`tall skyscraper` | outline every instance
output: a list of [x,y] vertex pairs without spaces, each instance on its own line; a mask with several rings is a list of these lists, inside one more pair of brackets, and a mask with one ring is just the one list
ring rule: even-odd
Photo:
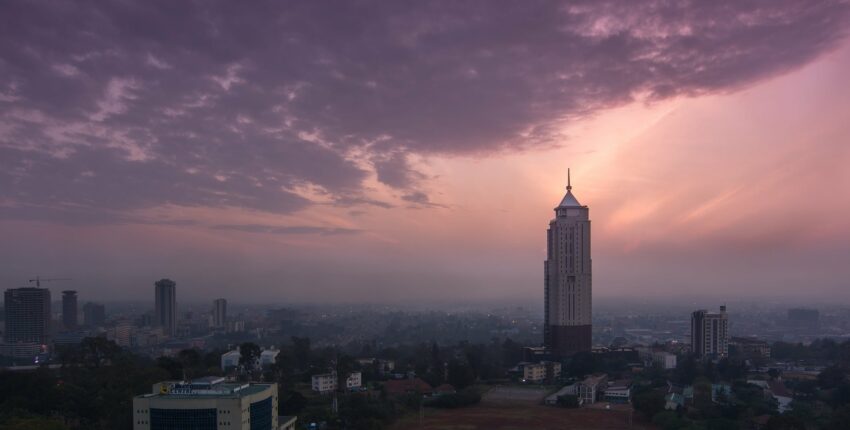
[[169,279],[161,279],[155,283],[155,324],[163,329],[164,334],[170,336],[174,336],[176,332],[176,283]]
[[11,344],[20,343],[47,344],[50,331],[51,311],[51,297],[48,289],[26,287],[26,288],[7,289],[4,296],[5,304],[5,333],[4,338],[5,342]]
[[78,324],[77,299],[77,292],[72,290],[66,290],[62,292],[62,317],[63,325],[66,330],[75,330]]
[[88,327],[97,327],[102,326],[105,322],[105,306],[98,303],[88,302],[82,307],[83,311],[83,315],[84,325]]
[[550,221],[547,233],[547,258],[544,264],[544,280],[545,284],[544,303],[545,324],[544,329],[544,344],[551,353],[557,356],[563,356],[582,351],[590,351],[592,344],[592,331],[591,327],[592,305],[591,233],[588,206],[582,206],[572,194],[568,170],[568,182],[566,195],[555,209],[555,218]]
[[226,311],[227,307],[227,303],[226,299],[220,298],[213,301],[213,327],[224,327],[226,324],[227,315]]
[[719,313],[708,312],[707,310],[697,310],[692,313],[691,324],[691,339],[692,351],[698,358],[720,358],[728,356],[728,319],[725,306],[721,306]]

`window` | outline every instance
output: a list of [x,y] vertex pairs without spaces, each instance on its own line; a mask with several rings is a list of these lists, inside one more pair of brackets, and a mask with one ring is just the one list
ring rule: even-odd
[[216,428],[216,421],[217,409],[213,408],[207,409],[167,409],[151,408],[150,412],[151,430],[204,430]]
[[272,430],[272,406],[271,397],[251,404],[249,420],[251,430]]

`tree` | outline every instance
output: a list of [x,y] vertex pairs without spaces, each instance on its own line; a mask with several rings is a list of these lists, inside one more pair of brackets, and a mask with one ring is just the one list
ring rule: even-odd
[[239,364],[243,366],[247,369],[252,370],[256,364],[260,356],[261,350],[259,346],[254,343],[250,342],[245,342],[240,345],[239,348],[240,355]]
[[765,425],[764,430],[806,430],[806,426],[804,422],[798,418],[786,415],[771,416]]
[[664,393],[649,388],[639,387],[633,397],[633,401],[634,409],[642,413],[647,419],[651,419],[658,413],[664,410],[666,402]]
[[775,380],[779,378],[781,375],[781,371],[778,369],[774,368],[770,368],[767,373],[771,379],[771,380]]
[[673,411],[663,411],[656,414],[652,417],[652,423],[664,430],[679,430],[687,427],[688,422],[677,413]]
[[69,429],[62,422],[54,419],[46,418],[14,418],[0,427],[4,430],[64,430]]
[[457,360],[450,360],[448,364],[448,382],[459,390],[471,385],[475,380],[475,375],[469,366]]
[[817,378],[819,386],[824,389],[831,389],[839,386],[842,382],[846,381],[847,376],[843,369],[837,365],[833,365],[826,368],[819,374]]
[[99,337],[88,337],[83,339],[81,343],[81,348],[83,360],[89,367],[99,367],[103,364],[109,363],[113,359],[121,352],[121,348],[114,342],[98,336]]
[[826,428],[830,430],[843,430],[850,429],[850,406],[846,406],[839,409],[834,412],[830,421]]
[[574,354],[567,366],[567,375],[575,377],[582,377],[597,371],[597,360],[593,353],[589,352],[579,352]]
[[698,364],[693,354],[689,354],[682,359],[678,361],[675,371],[675,375],[677,382],[684,385],[688,385],[692,384],[698,375]]
[[170,379],[183,379],[183,367],[179,361],[170,357],[162,356],[157,358],[156,362],[156,366],[164,370],[168,373]]
[[197,376],[202,376],[197,373],[205,373],[205,369],[202,369],[202,358],[200,353],[195,349],[184,349],[179,352],[177,358],[182,368],[186,374],[186,377],[190,379]]
[[345,354],[342,354],[337,357],[335,365],[335,369],[337,377],[337,391],[343,393],[348,391],[347,383],[349,378],[353,372],[356,362],[352,357]]
[[302,337],[292,336],[291,339],[293,346],[293,352],[295,360],[295,366],[300,370],[305,370],[309,365],[311,357],[311,342],[309,337]]

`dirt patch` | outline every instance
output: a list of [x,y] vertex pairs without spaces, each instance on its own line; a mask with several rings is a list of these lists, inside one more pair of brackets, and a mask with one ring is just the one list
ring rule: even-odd
[[588,409],[566,409],[546,406],[523,402],[488,401],[476,406],[452,410],[440,410],[426,409],[421,425],[418,416],[412,416],[398,422],[392,429],[397,430],[530,430],[631,430],[655,429],[650,425],[639,423],[629,424],[630,412],[620,410]]

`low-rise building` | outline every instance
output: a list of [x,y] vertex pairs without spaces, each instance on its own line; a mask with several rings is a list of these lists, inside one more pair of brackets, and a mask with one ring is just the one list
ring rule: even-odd
[[271,366],[276,363],[276,358],[279,354],[281,350],[273,349],[268,349],[262,351],[260,355],[260,366],[265,367]]
[[296,430],[297,416],[282,416],[278,418],[279,424],[279,430]]
[[664,351],[656,351],[651,354],[653,364],[658,364],[662,369],[666,370],[675,369],[677,365],[677,355]]
[[603,374],[587,376],[583,381],[577,383],[576,395],[578,396],[581,403],[586,405],[595,403],[599,397],[600,393],[604,392],[607,387],[607,375]]
[[631,388],[631,381],[611,381],[605,389],[604,394],[604,399],[611,403],[616,403],[625,404],[630,402]]
[[241,355],[239,350],[233,350],[222,354],[221,359],[221,370],[225,371],[232,368],[238,367]]
[[542,382],[548,379],[553,380],[559,378],[561,374],[561,363],[549,361],[543,361],[536,363],[521,362],[518,366],[519,370],[521,370],[523,382],[533,382],[537,383]]
[[[551,406],[554,406],[558,404],[560,398],[564,396],[577,396],[578,385],[579,384],[575,383],[564,387],[548,396],[544,399],[544,403]],[[581,405],[581,399],[578,399],[578,404]]]
[[737,353],[745,357],[770,358],[771,354],[771,347],[767,342],[758,339],[745,337],[732,337],[729,342],[729,346],[735,349]]
[[362,359],[357,359],[358,363],[365,368],[368,367],[376,368],[377,372],[380,376],[385,376],[391,374],[395,368],[395,364],[394,360],[381,359],[375,358],[360,358]]
[[[336,372],[331,372],[329,373],[313,375],[312,378],[312,390],[321,393],[325,393],[333,391],[337,389],[337,376]],[[346,380],[346,385],[347,389],[358,388],[362,385],[362,379],[361,372],[352,372]]]
[[251,430],[278,430],[278,395],[277,384],[237,383],[226,383],[223,377],[206,377],[188,381],[167,381],[154,384],[151,393],[133,397],[133,430],[194,429],[192,430],[215,430],[228,429]]

